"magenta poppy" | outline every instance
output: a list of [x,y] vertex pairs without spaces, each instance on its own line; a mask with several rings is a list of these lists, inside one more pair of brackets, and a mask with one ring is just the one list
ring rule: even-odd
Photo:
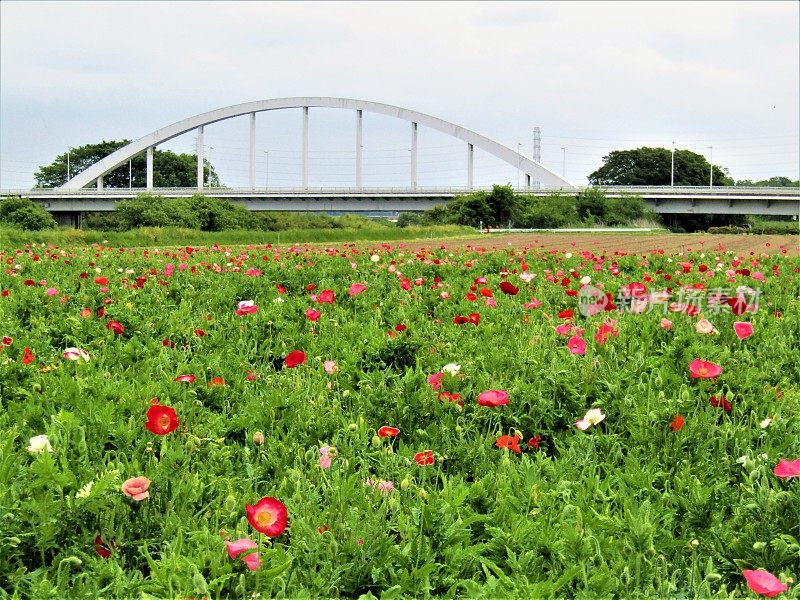
[[690,376],[694,379],[699,378],[712,379],[718,376],[722,373],[722,369],[719,365],[699,359],[694,359],[689,365]]
[[509,395],[507,391],[503,390],[488,390],[479,394],[477,400],[479,405],[483,406],[494,407],[509,404]]
[[744,570],[742,573],[746,580],[749,588],[757,594],[770,598],[788,590],[788,586],[780,582],[780,580],[768,571],[759,569],[760,570]]
[[229,556],[233,559],[243,552],[250,550],[258,550],[258,545],[248,538],[241,538],[233,542],[225,542]]
[[184,374],[186,375],[181,375],[177,376],[174,380],[175,382],[194,383],[196,379],[197,378],[193,375],[189,374]]
[[782,479],[800,477],[800,458],[793,460],[780,459],[773,472],[778,477]]
[[334,291],[330,290],[323,290],[318,297],[317,302],[321,303],[325,303],[334,304],[335,296]]
[[368,289],[366,285],[361,283],[353,283],[348,290],[348,294],[352,297],[362,293]]
[[277,537],[286,529],[288,517],[288,512],[286,506],[274,497],[265,497],[253,506],[245,504],[247,518],[251,525],[259,532],[271,537]]
[[306,362],[306,355],[303,351],[299,350],[292,350],[284,359],[284,364],[286,368],[293,368],[298,366]]
[[586,350],[586,341],[582,338],[578,336],[574,336],[569,339],[567,346],[571,354],[584,355]]
[[313,322],[317,322],[320,318],[322,313],[311,308],[307,308],[305,312],[307,319]]
[[752,324],[747,322],[735,322],[733,326],[735,333],[740,340],[743,340],[753,335],[754,330]]

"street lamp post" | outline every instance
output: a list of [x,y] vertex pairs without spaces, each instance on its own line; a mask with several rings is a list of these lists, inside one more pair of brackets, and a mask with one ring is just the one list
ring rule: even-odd
[[67,180],[68,182],[71,178],[70,159],[70,154],[71,148],[68,148],[67,153]]
[[562,159],[562,177],[565,177],[566,157],[566,148],[562,147],[563,156]]
[[675,143],[673,139],[672,145],[671,166],[671,171],[670,186],[674,188],[674,176],[675,154]]
[[709,159],[710,163],[710,180],[709,187],[713,187],[713,147],[709,145],[710,155]]
[[208,150],[208,159],[207,157],[208,165],[208,169],[207,182],[209,190],[211,189],[211,168],[210,151],[214,149],[214,147],[209,145]]

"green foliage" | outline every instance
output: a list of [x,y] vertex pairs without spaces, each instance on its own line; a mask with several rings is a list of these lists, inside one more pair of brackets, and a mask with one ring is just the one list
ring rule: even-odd
[[165,198],[151,194],[140,194],[135,199],[122,201],[116,204],[115,209],[121,231],[144,227],[180,227],[192,229],[200,229],[201,223],[200,215],[193,210],[191,202],[181,198],[173,199]]
[[735,184],[736,186],[745,187],[800,187],[800,180],[792,180],[791,178],[783,176],[777,176],[767,179],[754,182],[750,180],[737,180]]
[[[177,154],[170,151],[155,149],[153,158],[155,187],[197,187],[197,156],[193,154]],[[95,163],[128,144],[129,140],[105,141],[95,144],[89,144],[69,150],[69,176],[73,177]],[[106,188],[144,188],[146,184],[146,155],[140,155],[133,158],[131,164],[126,163],[105,176],[103,183]],[[35,174],[36,186],[43,188],[53,188],[63,185],[68,179],[68,152],[58,155],[50,165],[41,166]],[[210,183],[212,188],[220,185],[218,176],[208,160],[204,160],[204,179],[206,184]]]
[[402,212],[398,217],[396,224],[397,226],[402,228],[415,225],[419,225],[423,223],[423,217],[420,213],[412,212]]
[[55,219],[43,208],[39,205],[26,198],[18,198],[8,197],[0,201],[0,223],[16,227],[23,230],[36,231],[46,229],[52,229],[58,227]]
[[[642,253],[590,248],[598,260],[587,260],[578,248],[564,252],[438,248],[415,252],[372,244],[333,251],[293,244],[176,248],[121,248],[114,242],[60,249],[31,247],[13,253],[20,275],[2,280],[0,331],[14,342],[3,346],[0,377],[0,596],[23,598],[748,598],[741,569],[768,569],[790,585],[785,598],[798,597],[800,526],[797,478],[781,480],[772,472],[779,458],[796,459],[800,450],[800,371],[797,255],[752,256],[765,281],[740,273],[728,281],[737,254],[724,252]],[[677,261],[691,265],[679,285],[696,289],[718,334],[697,334],[697,318],[659,305],[641,313],[625,310],[582,318],[569,291],[578,290],[582,275],[615,296],[628,283],[646,281],[649,292],[673,286]],[[270,539],[256,534],[245,517],[245,505],[273,495],[288,507],[288,530]],[[734,290],[740,285],[761,288],[761,309],[741,315],[707,302],[716,289]],[[548,316],[575,309],[574,325],[585,330],[586,356],[572,355]],[[152,397],[177,411],[180,427],[162,438],[143,428]],[[263,565],[253,573],[227,552],[225,540],[253,539]],[[460,365],[459,373],[442,376],[442,390],[462,395],[463,406],[439,397],[427,380],[450,362]],[[724,370],[715,380],[691,378],[686,365],[697,356],[718,363]],[[121,482],[138,475],[151,479],[149,498],[136,502],[121,493]],[[486,389],[506,389],[511,402],[500,407],[480,407],[475,397]],[[496,307],[466,298],[477,277],[485,277]],[[600,407],[607,418],[585,432],[574,425],[591,407]],[[311,304],[308,284],[336,291],[335,304]],[[53,450],[37,454],[25,451],[31,436],[47,434]],[[521,433],[520,454],[496,447],[497,437]],[[297,368],[283,368],[282,356],[302,348],[308,360]],[[89,352],[89,362],[65,361],[62,351],[73,345]],[[453,315],[481,312],[480,325],[454,325]],[[319,463],[322,444],[339,450],[327,471]],[[618,333],[600,344],[593,335],[612,319]],[[732,323],[752,322],[755,335],[740,341]],[[261,307],[243,318],[234,309],[245,298]],[[710,395],[724,395],[731,403],[730,413],[709,404]],[[412,457],[429,448],[435,464],[420,468]],[[55,298],[24,282],[29,278],[60,290]],[[382,424],[400,428],[396,438],[375,438]],[[394,481],[394,490],[383,494],[367,481]],[[521,288],[515,297],[499,291],[504,280]],[[357,280],[369,288],[353,298],[346,291]],[[390,264],[416,285],[405,291]],[[323,313],[313,324],[304,315],[309,305]],[[120,336],[106,328],[112,318],[126,327]],[[224,240],[224,234],[194,231],[205,240]],[[195,374],[195,383],[176,383],[176,374]],[[677,413],[686,419],[679,432],[669,426]],[[98,537],[111,556],[102,559],[94,543]],[[21,363],[26,346],[36,355],[30,364]],[[165,274],[166,262],[189,267]],[[555,272],[573,273],[563,288]],[[324,360],[336,360],[336,372],[324,371]],[[660,326],[665,314],[674,323],[669,331]],[[256,430],[265,434],[263,446],[253,442]],[[106,292],[92,279],[107,276]],[[541,434],[538,449],[524,442]],[[228,384],[208,387],[216,376]],[[535,295],[539,308],[524,308]]]
[[559,228],[577,224],[578,220],[575,197],[561,194],[553,194],[545,197],[520,195],[514,223],[514,227],[527,228]]
[[[637,149],[613,151],[603,158],[604,164],[587,177],[592,185],[614,185],[649,186],[670,185],[672,153],[671,149],[642,147]],[[674,154],[675,165],[674,170],[674,186],[708,186],[711,166],[703,155],[687,150],[676,150]],[[733,181],[726,171],[714,164],[713,182],[715,186],[733,185]]]
[[198,194],[193,196],[185,202],[189,211],[197,215],[200,231],[221,231],[239,229],[256,229],[257,220],[253,217],[253,213],[243,206],[221,199],[211,198]]

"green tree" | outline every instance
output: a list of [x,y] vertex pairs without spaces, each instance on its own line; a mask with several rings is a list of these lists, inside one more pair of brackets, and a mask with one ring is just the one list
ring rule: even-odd
[[[153,179],[154,187],[197,187],[197,157],[193,154],[177,154],[167,150],[155,149],[153,159]],[[73,177],[103,158],[129,143],[129,139],[120,141],[104,141],[100,143],[81,146],[69,150],[69,176]],[[133,158],[130,165],[126,163],[104,176],[104,187],[115,188],[142,188],[146,187],[146,155],[142,154]],[[51,164],[40,167],[35,174],[36,186],[42,188],[53,188],[63,185],[68,179],[68,152],[58,155]],[[205,167],[204,174],[205,182],[216,188],[220,185],[219,177],[208,160],[204,160]],[[129,166],[131,176],[129,180]]]
[[[670,185],[672,154],[671,149],[643,147],[631,150],[616,150],[603,157],[604,165],[589,175],[589,182],[593,185]],[[703,155],[687,150],[675,150],[674,185],[679,186],[708,186],[711,166]],[[726,169],[713,165],[713,185],[718,186],[734,185]]]
[[56,228],[57,224],[54,218],[45,209],[26,198],[13,198],[9,197],[0,201],[0,223],[13,226],[25,230],[39,230],[52,228]]
[[754,182],[750,180],[737,180],[735,184],[736,186],[749,187],[800,187],[800,180],[793,180],[788,177],[780,176],[776,176],[768,179]]

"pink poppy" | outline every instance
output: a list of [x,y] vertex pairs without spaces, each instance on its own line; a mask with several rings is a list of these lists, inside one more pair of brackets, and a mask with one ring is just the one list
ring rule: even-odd
[[575,328],[575,326],[571,323],[564,323],[555,327],[556,334],[563,336],[571,335]]
[[721,374],[723,370],[720,366],[710,362],[699,359],[694,359],[689,365],[690,376],[694,379],[699,378],[712,379]]
[[479,394],[477,400],[480,406],[495,407],[508,404],[509,402],[509,395],[507,391],[503,390],[488,390]]
[[58,289],[56,288],[51,288],[53,287],[46,289],[46,294],[49,296],[56,296],[58,293]]
[[323,364],[325,370],[327,374],[332,374],[335,372],[336,368],[336,361],[326,360]]
[[292,350],[284,359],[284,364],[286,368],[293,368],[305,363],[306,359],[306,355],[303,351],[299,350]]
[[238,316],[242,316],[257,313],[260,308],[252,301],[247,300],[245,301],[240,301],[237,306],[235,313]]
[[249,550],[255,550],[259,549],[257,544],[248,538],[241,538],[233,542],[226,542],[227,550],[230,558],[235,559],[240,554]]
[[440,389],[442,385],[442,380],[444,376],[444,372],[438,372],[431,375],[427,378],[427,382],[431,385],[433,391],[436,391]]
[[753,325],[748,322],[734,322],[733,326],[735,333],[740,340],[743,340],[753,335]]
[[316,302],[322,303],[326,303],[333,304],[335,299],[334,291],[330,290],[323,290],[319,295]]
[[330,468],[332,460],[332,456],[330,452],[331,448],[327,445],[323,445],[319,450],[320,454],[319,464],[322,469],[326,469]]
[[584,355],[586,350],[586,342],[583,338],[576,336],[572,336],[568,342],[568,348],[571,354]]
[[322,313],[311,308],[307,308],[305,312],[307,319],[308,319],[313,322],[317,322],[320,318]]
[[140,501],[149,498],[149,491],[148,491],[151,481],[145,477],[141,476],[126,480],[121,487],[122,492],[133,500]]
[[673,324],[669,319],[663,318],[662,317],[660,324],[661,328],[667,330],[671,328]]
[[186,375],[181,375],[177,376],[174,380],[175,382],[194,383],[196,379],[197,378],[193,375],[189,374],[184,374]]
[[248,268],[245,272],[246,277],[247,276],[254,277],[259,277],[262,275],[262,271],[260,269],[254,268]]
[[742,573],[746,580],[749,588],[757,594],[769,597],[773,597],[780,593],[784,592],[788,590],[788,586],[780,582],[780,580],[768,571],[759,569],[760,570],[744,570]]
[[254,552],[243,557],[243,561],[249,570],[254,571],[259,569],[261,564],[260,558],[258,553]]
[[357,295],[367,290],[368,289],[366,285],[361,283],[353,283],[348,290],[348,294],[352,297]]
[[793,460],[780,459],[773,472],[778,478],[784,479],[796,477],[800,477],[800,458]]

